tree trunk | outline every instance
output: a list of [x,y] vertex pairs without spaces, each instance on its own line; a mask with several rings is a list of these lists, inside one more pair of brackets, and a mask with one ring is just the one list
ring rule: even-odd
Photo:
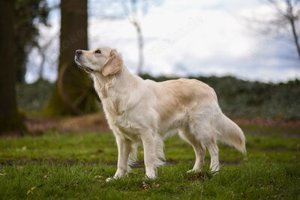
[[295,19],[289,19],[292,31],[294,41],[298,55],[298,56],[300,60],[300,47],[299,40],[296,29],[295,23]]
[[88,25],[87,0],[61,0],[61,19],[60,42],[60,53],[58,71],[58,77],[55,89],[46,111],[51,115],[63,115],[78,114],[95,111],[96,107],[96,96],[91,81],[85,73],[77,67],[74,61],[75,49],[88,49],[88,35],[87,31]]
[[134,26],[136,30],[137,34],[138,51],[138,59],[137,74],[140,75],[142,74],[143,67],[144,61],[144,56],[143,52],[144,48],[144,41],[142,32],[141,27],[141,26],[137,20],[135,18],[132,22],[132,23]]
[[16,68],[14,56],[14,16],[13,12],[14,6],[14,1],[10,0],[0,0],[0,35],[1,40],[0,47],[0,53],[1,57],[0,62],[1,69],[0,78],[0,134],[11,132],[18,132],[20,133],[26,130],[21,117],[17,110],[16,93],[15,89],[16,73]]

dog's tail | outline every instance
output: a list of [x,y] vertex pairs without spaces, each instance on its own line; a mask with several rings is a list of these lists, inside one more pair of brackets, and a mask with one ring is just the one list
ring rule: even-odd
[[225,115],[224,116],[223,112],[217,123],[217,128],[219,133],[218,136],[218,140],[219,140],[224,143],[234,147],[239,151],[244,154],[246,154],[246,140],[243,132],[240,127]]

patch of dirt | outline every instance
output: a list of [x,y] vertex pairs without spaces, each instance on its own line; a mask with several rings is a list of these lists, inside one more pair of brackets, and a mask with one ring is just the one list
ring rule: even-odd
[[259,148],[263,151],[274,152],[299,152],[300,148],[300,145],[297,145],[296,148],[290,148],[283,146],[269,147]]
[[[130,167],[133,168],[144,168],[144,161],[142,160],[138,160],[140,161],[136,161],[130,164]],[[170,159],[166,161],[165,162],[164,166],[168,166],[175,165],[179,162],[178,161],[171,159]],[[117,163],[116,161],[115,164]]]
[[[35,117],[27,117],[25,122],[29,131],[32,135],[40,135],[48,131],[74,132],[83,132],[88,131],[105,132],[110,131],[105,117],[103,113],[99,112],[99,113],[84,115],[80,116],[59,118]],[[257,118],[253,119],[239,118],[232,118],[236,123],[240,125],[255,125],[263,127],[299,128],[300,131],[300,120],[288,120],[290,121],[282,120],[274,120]]]
[[223,165],[238,165],[242,163],[244,161],[242,159],[239,159],[235,160],[220,160],[220,164]]
[[201,173],[197,173],[189,175],[188,175],[187,179],[190,181],[203,181],[208,180],[212,178],[214,174],[210,172],[199,172]]
[[76,132],[93,131],[102,132],[109,131],[109,127],[108,126],[105,118],[103,114],[101,113],[95,113],[97,114],[92,114],[74,117],[58,118],[33,117],[26,118],[25,122],[27,127],[30,133],[34,135],[40,135],[46,132],[47,131],[53,131],[72,132]]
[[[84,165],[102,165],[113,166],[117,166],[117,161],[110,161],[92,160],[72,159],[66,159],[46,158],[47,159],[41,158],[22,158],[18,159],[6,159],[0,160],[0,165],[22,165],[33,164],[37,164],[39,165],[43,163],[57,165],[59,164],[64,165],[75,165],[79,164]],[[243,161],[239,160],[231,160],[233,161],[225,160],[220,160],[221,167],[223,165],[238,165]],[[138,160],[130,165],[130,167],[135,168],[144,168],[144,161],[142,160]],[[185,162],[187,161],[182,161],[170,159],[165,162],[165,165],[161,166],[172,166],[177,164],[181,162]],[[191,164],[195,161],[193,160],[188,160]]]
[[141,186],[143,190],[148,190],[158,188],[160,187],[160,184],[155,182],[156,181],[150,180],[146,180],[148,181],[143,181],[142,184],[142,186]]
[[[61,159],[49,158],[45,159],[39,158],[21,158],[19,159],[8,159],[0,160],[0,165],[18,165],[37,164],[42,164],[42,163],[58,165],[58,164],[65,165],[75,165],[79,164],[84,165],[102,165],[113,166],[117,166],[117,161],[111,161],[91,160],[71,159]],[[143,160],[139,160],[130,165],[133,168],[144,168],[144,162]],[[171,165],[175,165],[180,161],[171,160],[170,161],[166,161],[165,167],[166,166]]]
[[[30,164],[37,165],[45,164],[54,165],[78,165],[76,164],[84,165],[88,165],[86,166],[92,165],[96,165],[103,164],[103,162],[98,160],[88,161],[76,159],[56,159],[50,158],[46,159],[34,158],[33,159],[27,158],[23,158],[19,159],[10,159],[0,160],[0,165],[10,165],[8,166],[17,165],[26,165]],[[111,165],[113,164],[104,163],[104,164]]]
[[61,130],[66,131],[83,131],[81,130],[90,131],[107,131],[109,130],[107,122],[104,115],[101,113],[95,113],[97,114],[92,114],[81,116],[63,119],[60,123],[60,126]]
[[232,118],[237,124],[242,125],[255,125],[271,127],[277,127],[296,128],[300,128],[300,120],[286,120],[272,119],[254,118],[251,119],[247,118]]

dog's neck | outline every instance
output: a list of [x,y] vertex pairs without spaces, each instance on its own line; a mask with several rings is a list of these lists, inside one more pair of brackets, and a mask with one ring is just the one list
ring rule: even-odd
[[106,98],[111,96],[111,94],[120,94],[129,93],[132,91],[126,91],[130,88],[133,89],[132,85],[137,83],[137,81],[142,78],[130,73],[126,66],[122,66],[121,71],[116,74],[107,76],[103,76],[101,72],[93,73],[92,76],[93,80],[95,89],[99,96],[102,101]]
[[130,73],[128,69],[124,65],[121,71],[117,74],[110,76],[104,76],[100,73],[96,73],[92,74],[95,89],[102,102],[104,109],[105,113],[111,115],[111,114],[118,115],[122,115],[126,109],[130,109],[132,105],[128,103],[136,88],[139,84],[137,83],[143,80],[139,77]]

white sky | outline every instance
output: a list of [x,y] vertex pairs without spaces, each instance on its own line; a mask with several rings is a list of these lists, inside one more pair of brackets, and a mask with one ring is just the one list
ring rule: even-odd
[[[268,8],[258,0],[247,1],[243,0],[170,0],[165,0],[160,4],[149,8],[148,13],[140,17],[145,41],[145,65],[143,71],[156,75],[176,75],[180,76],[193,75],[233,75],[244,79],[279,82],[300,77],[300,64],[293,45],[256,34],[246,17],[259,16],[267,17],[269,12]],[[127,19],[113,21],[100,19],[96,14],[89,17],[89,42],[90,48],[109,46],[116,48],[123,56],[126,65],[132,72],[136,72],[137,58],[137,48],[136,33],[134,28]],[[44,73],[46,77],[52,80],[56,78],[56,66],[58,41],[56,37],[47,55],[47,66]],[[51,28],[40,27],[42,35],[41,43],[47,41],[52,37],[58,36],[59,24],[59,17],[57,12],[51,15]],[[31,69],[26,78],[30,82],[36,78],[36,68],[40,56],[33,52],[29,59]],[[96,0],[90,6],[91,13],[97,13],[98,6]]]

